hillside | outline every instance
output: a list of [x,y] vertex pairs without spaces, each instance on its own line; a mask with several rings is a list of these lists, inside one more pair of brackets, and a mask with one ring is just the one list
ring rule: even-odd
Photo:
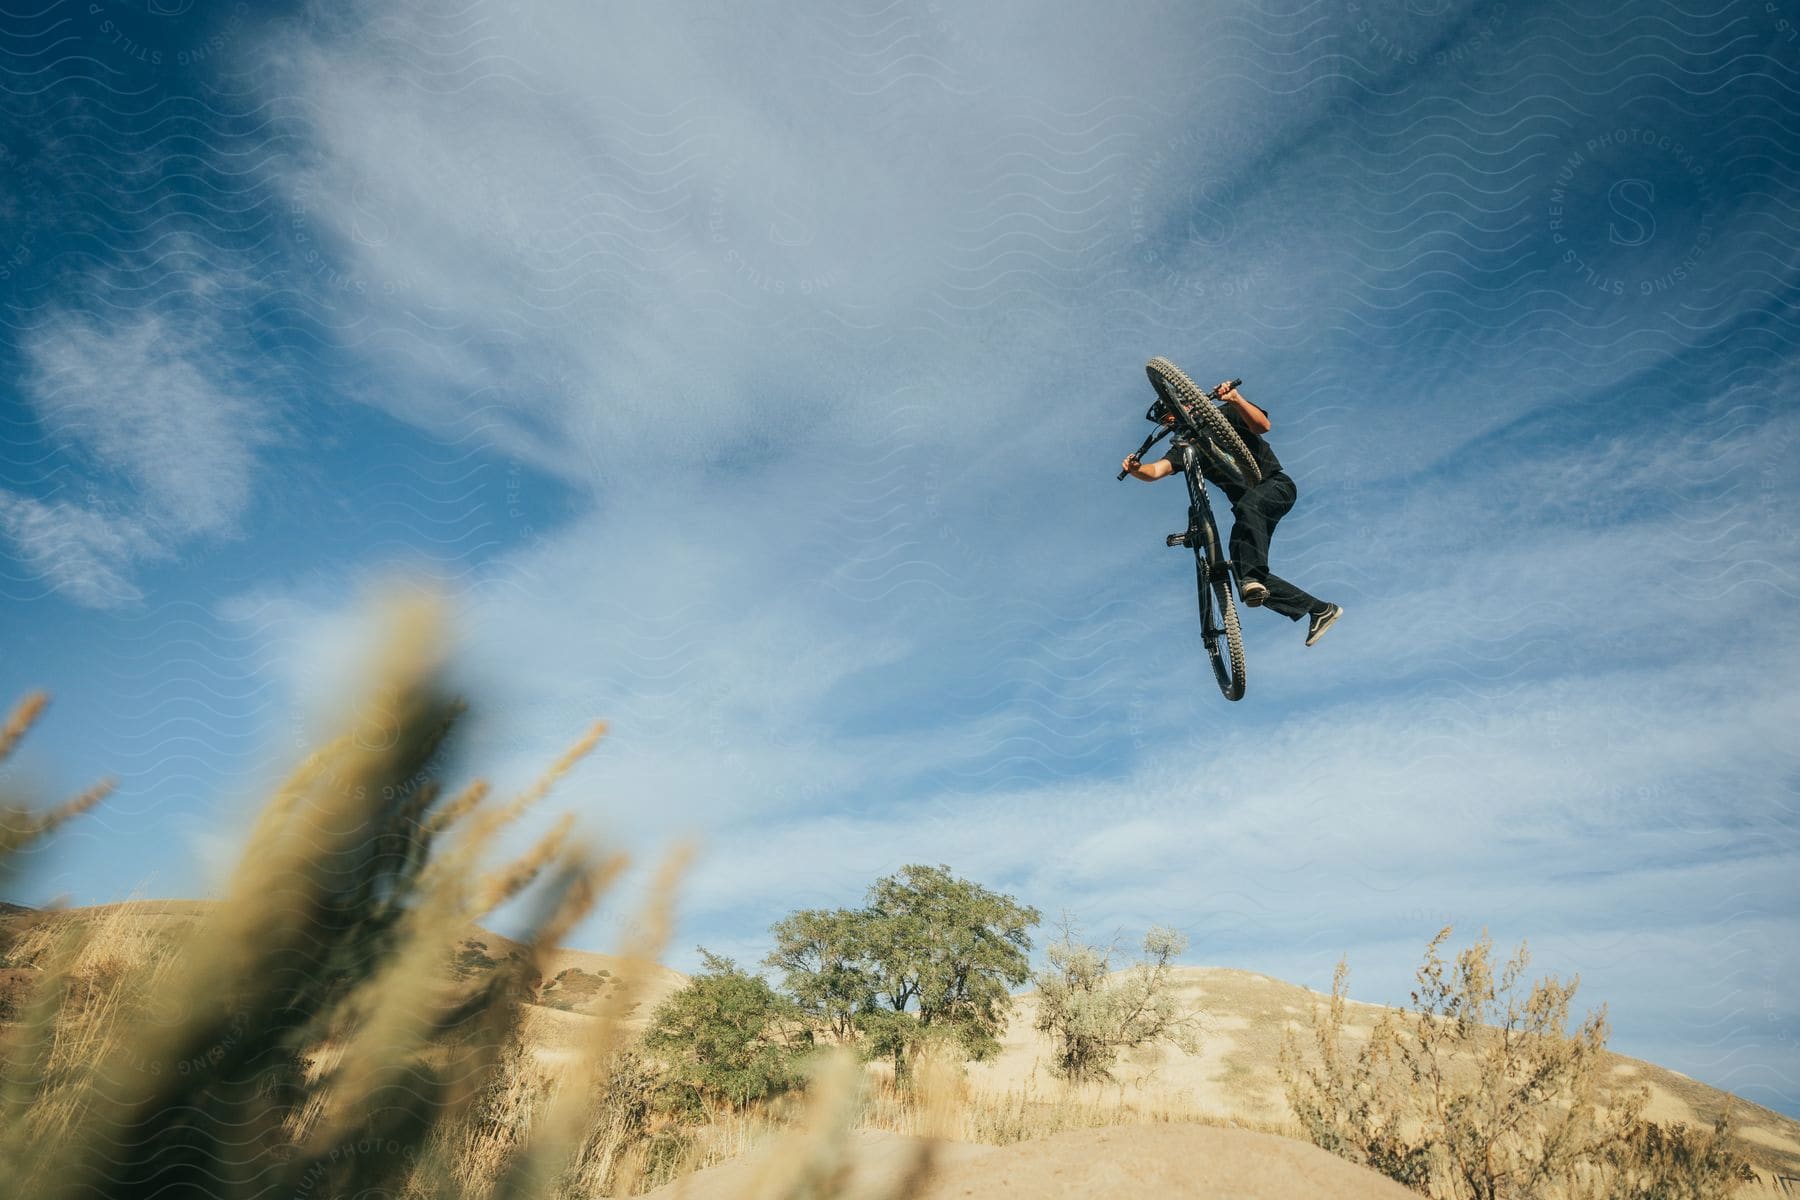
[[[127,954],[156,942],[169,943],[209,909],[211,902],[192,900],[144,900],[43,912],[9,904],[0,909],[0,1019],[5,1019],[17,995],[34,981],[36,964],[15,960],[23,957],[8,950],[16,938],[35,926],[47,931],[72,923],[105,926],[114,953]],[[624,961],[619,956],[560,948],[550,953],[543,976],[532,996],[528,1027],[545,1055],[559,1054],[568,1034],[582,1025],[580,1019],[594,1013],[617,980]],[[458,979],[469,980],[526,951],[522,943],[473,925],[456,945],[451,967]],[[682,985],[685,975],[659,966],[641,986],[639,997],[627,1011],[625,1026],[641,1027],[659,1002]]]
[[[1196,1055],[1172,1049],[1120,1063],[1111,1085],[1086,1089],[1149,1110],[1183,1107],[1216,1117],[1283,1124],[1291,1117],[1275,1070],[1284,1026],[1302,1027],[1313,1004],[1325,1004],[1329,997],[1294,984],[1240,969],[1190,967],[1177,970],[1180,992],[1187,1004],[1202,1014],[1202,1042]],[[1647,1116],[1659,1122],[1709,1123],[1730,1105],[1739,1136],[1754,1166],[1765,1175],[1791,1177],[1800,1192],[1800,1122],[1729,1095],[1690,1078],[1648,1062],[1612,1054],[1612,1075],[1620,1083],[1643,1084],[1652,1094]],[[1020,996],[997,1057],[969,1068],[971,1085],[987,1091],[1046,1091],[1057,1086],[1048,1071],[1052,1047],[1034,1028],[1036,996]],[[1352,1032],[1368,1032],[1384,1010],[1381,1006],[1349,1002]]]
[[[1386,1180],[1347,1177],[1331,1182],[1337,1159],[1318,1166],[1311,1147],[1239,1129],[1129,1124],[1133,1121],[1220,1121],[1284,1128],[1291,1122],[1276,1067],[1283,1029],[1302,1026],[1310,1009],[1328,997],[1279,979],[1228,968],[1181,968],[1175,978],[1186,1005],[1201,1014],[1202,1038],[1196,1054],[1169,1049],[1127,1058],[1114,1070],[1112,1082],[1074,1090],[1054,1079],[1048,1069],[1053,1047],[1033,1028],[1038,1004],[1031,993],[1019,997],[996,1057],[966,1069],[970,1097],[1002,1098],[1019,1112],[1076,1104],[1111,1113],[1120,1123],[1099,1131],[1079,1129],[1029,1143],[1039,1150],[965,1146],[940,1154],[930,1197],[975,1194],[988,1190],[1092,1196],[1130,1195],[1130,1187],[1161,1189],[1155,1195],[1213,1196],[1186,1176],[1178,1185],[1158,1176],[1157,1155],[1206,1153],[1225,1163],[1262,1154],[1274,1194],[1304,1195],[1300,1181],[1315,1180],[1322,1195],[1379,1197]],[[10,905],[0,910],[0,1020],[10,1019],[37,978],[49,935],[75,922],[102,930],[100,956],[153,954],[209,909],[205,901],[140,901],[43,913]],[[1729,1106],[1746,1155],[1760,1177],[1739,1196],[1788,1195],[1800,1188],[1800,1123],[1653,1064],[1612,1054],[1613,1079],[1650,1089],[1649,1117],[1659,1122],[1709,1123]],[[527,1007],[524,1029],[540,1061],[550,1066],[571,1055],[624,966],[617,956],[563,949],[551,953]],[[521,943],[472,925],[454,947],[451,969],[466,982],[525,952]],[[1037,1192],[1047,1170],[1071,1180],[1095,1154],[1136,1157],[1076,1192]],[[684,1196],[726,1196],[760,1167],[750,1158],[700,1173]],[[876,1167],[915,1160],[920,1144],[890,1133],[863,1132],[856,1143]],[[657,967],[626,1019],[627,1028],[642,1028],[657,1003],[684,984],[684,974]],[[1350,1002],[1351,1032],[1367,1032],[1383,1011],[1379,1006]],[[1231,1195],[1262,1196],[1248,1182]],[[1284,1146],[1278,1154],[1257,1137]]]
[[[546,1009],[583,1016],[593,1014],[616,981],[624,960],[616,955],[559,948],[551,951],[533,1003]],[[522,943],[474,926],[459,943],[458,962],[464,971],[491,968],[502,958],[525,953]],[[687,982],[685,974],[659,966],[640,984],[639,999],[632,1004],[626,1024],[643,1024],[659,1002]]]

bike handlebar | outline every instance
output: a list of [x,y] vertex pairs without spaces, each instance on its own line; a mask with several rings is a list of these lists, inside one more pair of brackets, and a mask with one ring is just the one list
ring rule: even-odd
[[[1143,454],[1149,450],[1152,445],[1171,431],[1167,427],[1156,431],[1148,436],[1136,452],[1129,456],[1132,461],[1140,459]],[[1128,470],[1121,470],[1116,479],[1121,482],[1128,474]]]
[[[1164,427],[1148,437],[1135,453],[1128,457],[1135,462],[1157,441],[1170,432],[1172,428]],[[1213,389],[1205,393],[1207,400],[1216,400],[1222,391],[1235,389],[1242,384],[1242,378],[1236,378],[1221,387]],[[1115,481],[1122,481],[1129,472],[1121,469]]]

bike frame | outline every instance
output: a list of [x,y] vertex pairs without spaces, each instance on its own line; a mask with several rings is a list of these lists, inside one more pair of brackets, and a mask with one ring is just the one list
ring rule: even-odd
[[[1236,586],[1230,558],[1225,555],[1207,491],[1207,480],[1195,448],[1184,444],[1184,473],[1189,495],[1189,547],[1204,552],[1196,558],[1204,573],[1199,581],[1202,633],[1203,643],[1210,654],[1215,649],[1218,637],[1225,631],[1216,622],[1217,615],[1209,585],[1214,578],[1224,577],[1230,586]],[[1191,539],[1194,533],[1201,533],[1201,544],[1195,547]]]

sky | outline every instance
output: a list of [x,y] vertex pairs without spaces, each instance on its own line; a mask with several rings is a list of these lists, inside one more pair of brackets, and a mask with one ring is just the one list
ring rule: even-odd
[[[693,967],[698,944],[755,964],[789,910],[857,904],[871,881],[910,862],[937,863],[1104,937],[1167,924],[1189,935],[1187,962],[1252,969],[1323,990],[1343,957],[1357,999],[1400,1003],[1432,934],[1531,946],[1533,971],[1582,979],[1576,1006],[1607,1005],[1614,1047],[1800,1117],[1799,593],[1800,13],[1755,0],[1696,7],[1445,0],[1107,4],[872,0],[766,6],[554,0],[352,3],[44,0],[0,21],[0,697],[45,687],[55,703],[0,785],[48,801],[112,774],[118,793],[34,858],[17,896],[32,903],[207,894],[267,788],[329,725],[370,639],[369,597],[392,578],[431,579],[453,613],[457,680],[472,700],[467,767],[521,787],[599,718],[610,733],[518,836],[566,812],[645,868],[695,838],[672,965]],[[1145,361],[1160,354],[1205,383],[1240,376],[1300,497],[1273,539],[1273,569],[1345,610],[1317,646],[1276,614],[1245,612],[1248,696],[1224,702],[1198,643],[1191,567],[1162,538],[1185,522],[1182,488],[1113,478],[1147,430]],[[630,922],[642,874],[576,940],[604,951]]]

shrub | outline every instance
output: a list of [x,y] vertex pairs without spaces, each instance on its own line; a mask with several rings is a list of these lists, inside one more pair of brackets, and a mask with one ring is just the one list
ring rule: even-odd
[[571,1196],[604,1196],[627,1194],[639,1186],[654,1186],[673,1178],[684,1164],[691,1147],[688,1135],[656,1118],[667,1080],[658,1066],[634,1050],[619,1053],[595,1096],[593,1124],[561,1192]]
[[1569,1032],[1569,1009],[1579,981],[1540,980],[1520,995],[1528,954],[1523,944],[1496,976],[1490,939],[1485,936],[1446,964],[1438,951],[1452,931],[1446,927],[1429,943],[1409,1011],[1386,1010],[1360,1047],[1347,1047],[1346,964],[1339,962],[1327,1009],[1311,1014],[1312,1056],[1290,1032],[1283,1044],[1280,1069],[1294,1113],[1314,1143],[1441,1200],[1713,1200],[1725,1197],[1745,1165],[1730,1144],[1728,1122],[1707,1133],[1658,1128],[1642,1119],[1647,1092],[1604,1093],[1606,1013],[1600,1008]]
[[1605,1163],[1593,1173],[1597,1186],[1593,1193],[1602,1200],[1711,1200],[1729,1195],[1735,1182],[1751,1182],[1757,1178],[1735,1146],[1728,1114],[1707,1127],[1697,1128],[1681,1123],[1666,1126],[1641,1121],[1607,1149]]
[[562,970],[538,990],[536,1003],[563,1011],[587,1014],[596,1011],[604,998],[611,980],[611,972],[603,967],[597,974],[573,967]]
[[1035,975],[1039,999],[1035,1028],[1052,1036],[1057,1048],[1054,1073],[1073,1081],[1105,1079],[1120,1053],[1162,1041],[1191,1052],[1197,1049],[1197,1018],[1182,1008],[1174,991],[1173,962],[1186,948],[1185,938],[1172,930],[1152,927],[1142,942],[1142,956],[1121,973],[1113,973],[1118,946],[1098,947],[1080,942],[1078,929],[1065,922],[1058,940],[1046,948],[1048,966]]
[[721,1105],[736,1109],[792,1091],[803,1083],[800,1059],[811,1043],[798,1021],[799,1013],[793,1003],[776,993],[763,978],[742,971],[734,962],[701,950],[705,969],[657,1007],[644,1041],[646,1049],[662,1058],[668,1067],[668,1104],[671,1108],[709,1111]]

